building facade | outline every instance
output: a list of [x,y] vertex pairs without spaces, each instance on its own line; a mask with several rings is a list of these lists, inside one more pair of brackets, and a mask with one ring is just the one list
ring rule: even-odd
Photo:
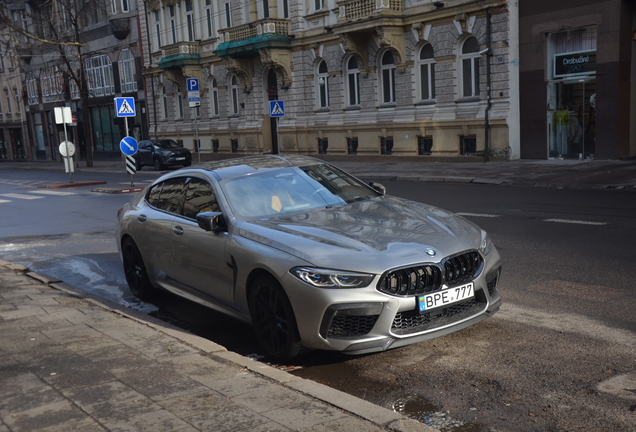
[[[71,107],[75,121],[67,127],[68,138],[77,148],[77,158],[87,158],[87,146],[91,145],[90,157],[98,160],[121,158],[119,143],[125,135],[124,123],[116,116],[113,98],[119,96],[131,96],[136,98],[140,113],[129,122],[129,134],[139,139],[145,138],[147,133],[145,121],[145,97],[141,72],[142,60],[135,0],[105,0],[77,3],[66,0],[43,1],[37,0],[11,2],[11,13],[19,18],[13,21],[18,28],[12,30],[19,47],[17,51],[20,61],[21,83],[17,90],[23,100],[24,108],[21,114],[21,135],[26,160],[60,160],[59,145],[64,139],[63,125],[56,124],[54,108],[64,106]],[[83,81],[87,91],[87,98],[82,97]],[[36,37],[34,38],[19,33],[19,29]]]
[[[173,138],[196,151],[198,138],[200,153],[281,153],[426,156],[453,157],[468,156],[511,158],[519,157],[518,93],[512,89],[518,79],[516,2],[493,1],[333,0],[267,0],[260,2],[241,0],[147,0],[140,16],[143,44],[148,47],[144,73],[149,94],[154,96],[148,101],[150,137]],[[199,78],[200,106],[189,107],[186,78]],[[271,116],[270,109],[284,110],[284,116]]]
[[603,159],[636,157],[636,88],[634,84],[636,76],[636,14],[633,2],[624,0],[562,1],[533,0],[520,2],[519,12],[520,34],[521,157],[536,159],[567,158],[598,158]]

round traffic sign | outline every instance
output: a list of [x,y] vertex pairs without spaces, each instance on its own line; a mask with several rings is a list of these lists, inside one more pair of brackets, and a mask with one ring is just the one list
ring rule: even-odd
[[120,150],[126,155],[131,156],[135,154],[137,152],[138,148],[138,144],[136,140],[132,137],[127,137],[123,138],[120,143]]
[[[62,141],[60,145],[59,146],[59,152],[62,156],[66,157],[69,156],[73,156],[75,152],[75,147],[73,143],[69,141]],[[67,147],[68,149],[68,155],[67,152]]]
[[77,121],[77,117],[74,115],[72,115],[71,118],[72,123],[76,123]]

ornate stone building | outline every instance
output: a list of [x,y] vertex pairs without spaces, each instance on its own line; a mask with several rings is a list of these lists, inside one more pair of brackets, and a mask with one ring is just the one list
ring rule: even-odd
[[[516,2],[501,0],[480,1],[344,0],[147,0],[140,18],[146,52],[144,74],[149,95],[149,132],[152,137],[172,138],[195,150],[198,136],[202,153],[279,153],[424,156],[431,157],[485,156],[519,158],[517,73]],[[189,107],[186,78],[199,78],[200,107]],[[270,105],[284,110],[284,117],[270,117]]]

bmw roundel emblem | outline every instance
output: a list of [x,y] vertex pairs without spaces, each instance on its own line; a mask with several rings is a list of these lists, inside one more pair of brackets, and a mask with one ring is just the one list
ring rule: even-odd
[[430,248],[428,249],[426,249],[426,254],[430,256],[435,256],[436,254],[435,250],[434,250]]

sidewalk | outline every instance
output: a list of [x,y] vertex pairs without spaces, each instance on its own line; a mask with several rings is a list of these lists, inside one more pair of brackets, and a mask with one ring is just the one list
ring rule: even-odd
[[437,430],[387,409],[228,351],[223,347],[146,315],[107,302],[47,276],[30,272],[22,266],[0,261],[0,432],[138,431],[159,432],[167,431],[262,432],[268,431],[357,432],[365,431],[432,432]]
[[[319,155],[319,157],[365,180],[386,181],[395,180],[421,182],[452,182],[535,187],[623,190],[636,190],[636,159],[624,160],[519,160],[507,162],[463,162],[459,157],[457,162],[436,162],[427,159],[380,157],[355,157],[344,155]],[[49,161],[27,162],[0,161],[0,169],[52,170],[61,172],[61,181],[67,181],[68,174],[64,174],[63,165],[59,162]],[[86,167],[85,161],[79,161],[75,172],[84,175],[105,172],[121,173],[126,176],[124,161],[95,161],[93,167]],[[147,167],[135,175],[136,180],[154,172]],[[242,155],[223,155],[214,156],[225,158]],[[193,167],[200,165],[194,160]],[[99,180],[97,175],[91,180]]]

